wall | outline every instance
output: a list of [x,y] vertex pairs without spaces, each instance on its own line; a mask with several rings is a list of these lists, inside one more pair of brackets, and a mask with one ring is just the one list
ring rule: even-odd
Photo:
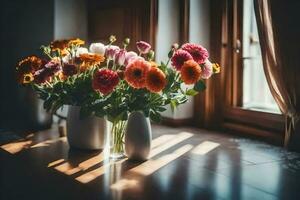
[[86,1],[84,0],[55,0],[55,9],[54,16],[55,14],[54,23],[54,38],[57,39],[61,39],[78,37],[84,40],[87,40],[87,10]]
[[28,91],[18,85],[15,78],[15,68],[18,61],[23,58],[30,55],[39,53],[39,47],[53,39],[53,34],[54,4],[52,1],[45,1],[42,3],[38,0],[17,1],[3,0],[1,3],[1,33],[0,74],[0,85],[1,97],[0,110],[1,114],[0,125],[1,128],[16,128],[19,126],[30,126],[32,122],[31,119],[35,117],[36,111],[32,106],[34,100]]

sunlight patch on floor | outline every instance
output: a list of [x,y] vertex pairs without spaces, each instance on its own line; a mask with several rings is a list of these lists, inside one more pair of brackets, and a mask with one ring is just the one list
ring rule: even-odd
[[194,148],[191,152],[193,154],[200,155],[204,155],[218,147],[221,144],[209,141],[205,141],[201,143]]

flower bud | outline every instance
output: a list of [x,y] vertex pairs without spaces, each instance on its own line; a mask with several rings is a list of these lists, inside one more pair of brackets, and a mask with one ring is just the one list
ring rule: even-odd
[[148,60],[153,60],[155,55],[155,52],[152,50],[150,50],[147,55]]
[[172,49],[176,50],[176,49],[180,48],[179,47],[178,43],[174,43],[172,46]]
[[112,43],[116,41],[116,36],[115,35],[111,35],[109,38],[110,43]]
[[123,42],[123,44],[124,46],[128,46],[130,43],[130,38],[125,38]]

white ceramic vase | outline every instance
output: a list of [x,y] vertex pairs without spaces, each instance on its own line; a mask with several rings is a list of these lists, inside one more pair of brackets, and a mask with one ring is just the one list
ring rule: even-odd
[[95,116],[91,116],[80,120],[80,106],[69,106],[68,110],[67,121],[67,139],[70,146],[76,148],[90,150],[95,150],[104,149],[106,143],[107,133],[106,121],[104,118],[100,118]]
[[128,158],[132,160],[143,161],[143,160],[147,160],[151,149],[152,132],[149,118],[146,118],[143,112],[137,111],[136,112],[132,112],[129,116],[127,123],[125,134],[125,152]]

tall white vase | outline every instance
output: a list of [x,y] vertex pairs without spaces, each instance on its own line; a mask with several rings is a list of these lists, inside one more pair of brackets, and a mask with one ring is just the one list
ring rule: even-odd
[[137,112],[132,112],[129,116],[127,123],[127,125],[125,135],[125,152],[128,158],[132,160],[147,160],[151,149],[152,132],[149,118],[146,118],[143,112],[135,111]]
[[97,117],[94,116],[88,117],[84,119],[80,119],[80,107],[76,106],[69,106],[68,110],[67,121],[67,139],[70,146],[76,148],[90,150],[95,150],[104,149],[106,142],[107,134],[106,119]]

